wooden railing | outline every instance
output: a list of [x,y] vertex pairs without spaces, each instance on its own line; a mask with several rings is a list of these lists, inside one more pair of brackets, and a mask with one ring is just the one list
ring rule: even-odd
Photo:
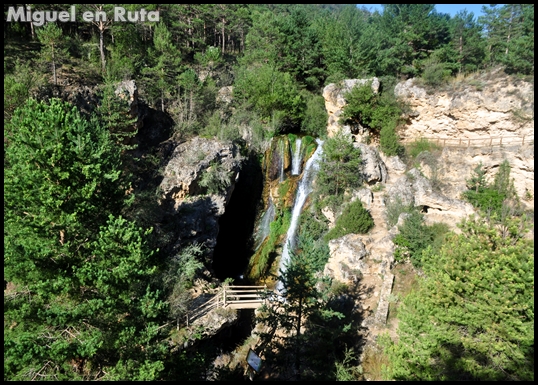
[[224,286],[219,291],[206,301],[192,309],[187,314],[187,325],[202,317],[215,309],[229,307],[235,309],[254,309],[260,306],[272,297],[273,292],[267,289],[267,286]]
[[529,135],[517,136],[489,137],[470,139],[461,138],[459,139],[450,138],[430,137],[406,138],[401,139],[401,142],[405,144],[425,140],[443,147],[461,147],[465,148],[474,147],[489,147],[506,146],[529,145],[534,145],[534,134]]

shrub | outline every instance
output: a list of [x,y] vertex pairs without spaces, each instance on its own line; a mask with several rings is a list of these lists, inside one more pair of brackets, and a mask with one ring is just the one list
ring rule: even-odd
[[380,132],[380,148],[383,153],[388,156],[401,155],[404,151],[403,147],[399,143],[398,137],[395,131],[395,124],[390,124],[383,127]]
[[425,63],[425,67],[422,76],[423,79],[427,85],[433,87],[437,87],[445,83],[450,75],[450,70],[445,69],[445,63],[440,63],[434,59],[435,60],[429,60]]
[[409,213],[414,209],[412,204],[407,205],[403,203],[402,199],[398,196],[386,201],[386,219],[387,223],[390,227],[395,226],[401,213]]
[[421,153],[425,151],[434,152],[432,151],[436,150],[440,149],[440,147],[434,143],[430,142],[426,139],[425,138],[421,138],[416,141],[408,145],[406,151],[409,156],[413,158],[415,158]]
[[306,101],[306,105],[305,116],[301,124],[301,131],[309,135],[317,137],[325,137],[328,117],[325,107],[324,98],[320,95],[312,95],[308,94]]
[[217,194],[223,191],[229,187],[231,183],[229,172],[225,170],[221,164],[217,162],[213,162],[203,175],[199,183],[200,187],[204,187],[207,189],[207,193],[212,194]]
[[422,267],[422,251],[432,244],[435,235],[432,228],[424,224],[423,219],[423,215],[414,209],[406,219],[403,225],[398,227],[400,233],[396,235],[393,241],[396,246],[394,256],[396,261],[401,261],[408,257],[409,257],[414,267]]
[[328,232],[324,239],[327,241],[338,238],[351,233],[365,234],[374,226],[374,222],[369,211],[364,208],[361,201],[357,200],[347,205],[342,214],[336,221],[334,228]]

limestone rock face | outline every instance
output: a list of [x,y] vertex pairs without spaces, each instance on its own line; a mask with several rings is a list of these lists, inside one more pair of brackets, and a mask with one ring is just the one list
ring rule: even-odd
[[143,125],[142,115],[139,108],[138,89],[136,84],[134,80],[127,80],[123,81],[116,87],[115,94],[120,98],[128,101],[130,110],[129,109],[129,114],[132,118],[136,118],[135,125],[136,129],[140,129]]
[[366,183],[371,184],[378,182],[386,182],[387,178],[387,169],[378,152],[377,149],[371,146],[361,143],[353,142],[354,147],[359,148],[361,153],[361,158],[363,163],[361,167],[364,180]]
[[[230,181],[234,181],[238,176],[240,170],[242,158],[237,147],[230,142],[223,142],[216,140],[196,137],[191,140],[180,144],[175,148],[169,161],[164,171],[163,179],[160,185],[163,192],[163,198],[175,201],[177,206],[188,196],[195,196],[204,193],[204,188],[199,183],[203,175],[210,167],[214,163],[220,165],[225,172],[229,174]],[[226,195],[229,195],[227,190]]]
[[350,91],[353,87],[362,85],[372,80],[372,88],[375,93],[378,92],[380,84],[379,79],[375,77],[370,79],[348,79],[344,80],[339,84],[332,83],[326,86],[323,91],[323,96],[325,100],[325,106],[329,116],[327,129],[329,138],[333,136],[338,132],[341,131],[347,134],[351,134],[351,128],[348,126],[341,127],[338,122],[342,112],[342,108],[347,104],[344,98],[344,94]]
[[[188,242],[204,243],[210,250],[215,247],[219,229],[218,220],[224,213],[239,175],[243,159],[237,147],[230,142],[223,142],[216,140],[196,137],[192,140],[180,144],[175,148],[163,174],[163,179],[160,185],[162,192],[161,202],[169,207],[168,211],[174,216],[178,237],[177,241],[178,245]],[[229,178],[229,187],[217,194],[207,194],[205,188],[199,184],[205,172],[209,172],[211,167],[218,167],[223,174]]]
[[369,208],[372,205],[373,201],[373,195],[372,191],[368,188],[362,188],[358,190],[357,190],[352,193],[352,196],[350,201],[352,202],[356,200],[360,200],[365,208]]
[[359,278],[358,274],[369,274],[369,265],[364,261],[368,253],[364,244],[359,236],[355,234],[349,234],[340,238],[329,241],[330,255],[329,260],[325,267],[324,275],[328,275],[335,279],[342,281]]
[[417,207],[424,207],[427,223],[433,220],[428,221],[428,217],[436,217],[434,221],[440,221],[445,222],[454,227],[456,223],[474,213],[474,209],[471,204],[460,200],[448,197],[434,190],[430,181],[425,178],[416,168],[412,168],[407,175],[401,176],[387,192],[389,201],[400,197],[403,204],[407,205],[411,204]]
[[493,73],[490,80],[486,78],[473,79],[471,84],[479,84],[479,88],[469,85],[454,85],[453,89],[446,91],[437,91],[433,94],[428,94],[424,88],[416,86],[413,78],[397,84],[394,91],[397,97],[404,99],[411,106],[413,113],[409,114],[409,120],[405,130],[400,133],[404,140],[408,138],[427,137],[438,137],[456,139],[475,139],[495,137],[514,137],[521,138],[533,134],[534,124],[534,92],[532,84],[519,80],[510,78],[499,73]]
[[387,177],[400,175],[404,173],[406,169],[406,165],[402,161],[397,155],[388,157],[382,153],[379,153],[380,157],[386,168],[387,172]]
[[217,94],[217,98],[216,99],[217,103],[221,103],[226,105],[230,104],[233,100],[233,87],[231,86],[226,86],[219,89]]
[[439,178],[443,181],[444,185],[443,194],[452,198],[459,199],[462,193],[467,190],[466,180],[469,179],[475,167],[482,163],[486,179],[490,183],[493,181],[499,166],[504,160],[508,161],[511,167],[510,176],[513,180],[515,189],[523,204],[528,208],[534,209],[534,177],[534,145],[524,145],[515,149],[487,148],[471,148],[467,149],[451,148],[448,147],[444,148],[438,161],[441,166],[439,170]]

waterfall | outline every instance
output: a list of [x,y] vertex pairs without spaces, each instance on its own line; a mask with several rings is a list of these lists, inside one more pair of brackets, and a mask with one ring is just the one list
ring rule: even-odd
[[302,140],[300,138],[296,138],[295,143],[295,151],[292,160],[292,175],[298,175],[300,174],[301,164],[301,142]]
[[[318,146],[314,153],[307,162],[305,166],[304,172],[299,184],[292,212],[291,222],[287,233],[279,266],[279,270],[285,271],[290,258],[289,252],[290,248],[293,250],[295,246],[295,235],[298,224],[298,220],[307,197],[312,190],[312,183],[319,168],[319,162],[322,152],[323,141],[316,139]],[[281,281],[278,281],[276,287],[277,293],[283,293],[283,286]]]
[[274,220],[275,214],[275,207],[270,196],[269,201],[268,207],[266,211],[262,216],[256,238],[256,244],[255,251],[260,247],[264,240],[268,235],[270,231],[270,223]]
[[280,175],[279,180],[281,184],[284,180],[284,164],[285,160],[284,155],[284,141],[280,140],[279,142],[280,156]]

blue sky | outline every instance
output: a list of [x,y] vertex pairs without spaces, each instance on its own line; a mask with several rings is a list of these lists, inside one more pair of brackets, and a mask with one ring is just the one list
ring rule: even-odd
[[[459,11],[462,10],[467,9],[468,12],[473,12],[475,17],[481,16],[482,14],[481,10],[483,5],[487,4],[436,4],[435,9],[439,12],[443,13],[447,13],[453,16]],[[377,11],[382,12],[382,8],[381,4],[356,4],[360,7],[364,6],[372,11],[379,10]]]

